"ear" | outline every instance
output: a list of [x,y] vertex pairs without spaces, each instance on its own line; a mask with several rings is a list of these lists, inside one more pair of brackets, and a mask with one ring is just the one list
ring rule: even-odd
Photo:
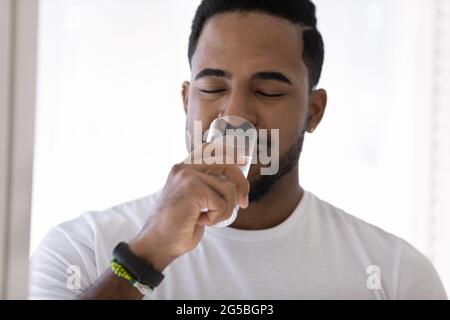
[[185,113],[187,114],[189,99],[189,92],[190,82],[186,81],[184,81],[182,85],[182,93],[183,105]]
[[323,89],[318,89],[311,92],[309,99],[309,104],[308,115],[307,119],[306,130],[311,133],[315,130],[321,121],[323,117],[326,108],[327,102],[327,92]]

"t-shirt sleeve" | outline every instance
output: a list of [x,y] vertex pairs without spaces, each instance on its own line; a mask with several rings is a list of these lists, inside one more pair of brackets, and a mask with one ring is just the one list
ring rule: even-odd
[[428,258],[412,246],[405,242],[402,247],[398,280],[398,299],[405,300],[446,300],[447,296],[444,287],[436,270]]
[[92,246],[94,239],[91,231],[87,223],[81,217],[72,221],[65,223],[54,228],[49,232],[33,254],[30,261],[29,280],[29,299],[74,299],[84,290],[89,287],[96,277],[95,256]]

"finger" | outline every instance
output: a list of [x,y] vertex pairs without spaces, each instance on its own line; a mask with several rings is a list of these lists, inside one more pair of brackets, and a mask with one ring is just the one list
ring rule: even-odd
[[235,185],[231,182],[223,178],[220,178],[203,173],[198,172],[200,179],[216,192],[220,195],[225,202],[225,206],[219,219],[222,221],[228,219],[232,214],[237,204],[237,190]]
[[[199,179],[198,191],[200,194],[198,207],[202,212],[204,208],[208,210],[201,213],[197,220],[197,224],[204,225],[212,225],[217,223],[225,219],[227,210],[229,206],[226,200],[222,197],[220,193],[218,192],[206,182],[200,178]],[[199,173],[193,173],[194,175]]]
[[229,164],[244,165],[246,160],[245,154],[237,148],[232,145],[228,145],[217,141],[214,141],[210,143],[205,143],[201,144],[196,148],[184,159],[183,163],[188,164]]
[[235,184],[237,191],[237,200],[240,206],[240,207],[244,208],[248,207],[248,195],[250,186],[248,181],[245,177],[242,172],[237,166],[233,165],[214,165],[207,169],[205,173],[219,177],[224,177],[228,180]]
[[234,165],[190,165],[188,166],[198,172],[207,174],[213,176],[217,177],[221,177],[228,181],[232,182],[237,188],[237,201],[240,207],[244,208],[248,208],[248,195],[250,186],[248,181],[238,167]]
[[[237,165],[229,164],[215,164],[216,158],[214,157],[204,158],[203,155],[204,148],[208,146],[208,143],[203,143],[192,152],[184,161],[180,166],[186,166],[189,168],[202,172],[218,176],[223,176],[234,183],[237,188],[238,202],[241,208],[248,208],[248,195],[250,186],[248,181]],[[221,160],[226,163],[235,163],[233,158],[225,156],[225,160],[222,158]],[[199,160],[196,164],[195,160]],[[248,159],[244,160],[248,162]]]

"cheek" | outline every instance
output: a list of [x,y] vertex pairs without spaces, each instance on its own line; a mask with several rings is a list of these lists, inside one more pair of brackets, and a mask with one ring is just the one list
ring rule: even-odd
[[[280,154],[283,154],[299,137],[303,130],[306,119],[306,112],[300,107],[292,107],[280,108],[271,112],[267,112],[266,114],[261,114],[261,128],[278,129],[279,142],[278,142]],[[275,137],[270,129],[267,134],[271,136],[273,140]]]
[[217,116],[217,114],[206,111],[205,110],[194,105],[191,105],[187,112],[186,119],[186,128],[188,131],[191,139],[199,139],[193,135],[199,134],[200,129],[201,135],[200,139],[202,139],[205,132],[209,127],[212,122]]
[[220,111],[212,104],[202,100],[198,98],[195,94],[191,94],[190,99],[189,106],[187,112],[187,117],[191,121],[203,121],[207,122],[209,121],[208,125],[216,118]]

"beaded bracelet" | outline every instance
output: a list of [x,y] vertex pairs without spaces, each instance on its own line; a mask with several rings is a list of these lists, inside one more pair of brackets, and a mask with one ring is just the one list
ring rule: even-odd
[[139,282],[128,272],[124,266],[122,266],[115,258],[113,259],[112,259],[110,264],[112,272],[117,276],[127,281],[134,287],[139,290],[140,293],[144,295],[148,294],[152,292],[152,288]]

